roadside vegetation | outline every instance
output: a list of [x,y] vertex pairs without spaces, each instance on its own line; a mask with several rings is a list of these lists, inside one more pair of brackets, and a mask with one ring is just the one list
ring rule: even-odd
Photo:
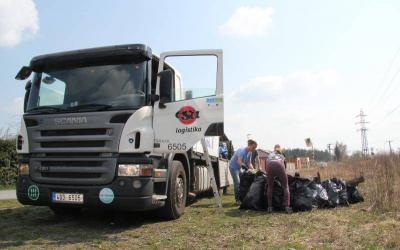
[[0,191],[5,190],[12,190],[16,188],[15,184],[10,184],[12,185],[0,185]]
[[[297,213],[288,215],[279,213],[269,214],[262,212],[239,210],[234,204],[234,199],[231,191],[223,197],[223,210],[215,209],[214,198],[203,198],[189,206],[182,218],[175,221],[164,221],[149,213],[121,213],[85,211],[77,217],[56,218],[47,207],[22,206],[15,200],[0,201],[0,248],[99,248],[111,249],[120,248],[149,248],[153,249],[170,248],[244,248],[248,249],[261,248],[293,248],[297,249],[316,248],[400,248],[400,239],[398,235],[400,228],[400,155],[379,155],[372,158],[359,158],[351,157],[344,160],[330,163],[324,168],[315,168],[300,171],[301,176],[315,176],[320,173],[322,179],[337,177],[347,180],[361,176],[365,176],[365,182],[358,187],[367,201],[348,207],[315,210],[311,212]],[[0,189],[14,188],[16,171],[15,140],[0,140]]]
[[223,197],[223,210],[216,209],[214,198],[203,198],[188,207],[184,216],[175,221],[162,221],[151,213],[120,213],[85,211],[77,217],[59,218],[55,217],[48,208],[40,207],[22,206],[16,201],[0,201],[0,248],[100,248],[104,249],[127,248],[141,249],[188,248],[211,248],[215,249],[226,248],[240,249],[269,248],[293,248],[297,249],[316,248],[400,248],[400,239],[398,235],[400,228],[399,189],[399,156],[378,156],[372,159],[362,159],[351,162],[337,163],[326,168],[302,171],[301,175],[315,176],[318,171],[323,179],[336,176],[350,179],[363,175],[367,180],[358,187],[366,198],[366,202],[350,206],[331,209],[320,209],[309,212],[286,214],[280,213],[268,214],[264,212],[239,210],[234,204],[233,196],[231,191]]
[[301,175],[308,176],[316,176],[318,171],[321,175],[322,179],[336,177],[349,180],[360,176],[364,176],[366,182],[361,185],[361,189],[367,201],[370,205],[369,209],[378,212],[400,212],[400,156],[395,154],[390,155],[377,155],[371,158],[366,158],[350,159],[343,162],[336,162],[328,164],[328,167],[322,168],[317,168],[300,171]]
[[15,139],[8,139],[2,138],[0,141],[0,190],[8,189],[14,187],[16,179],[17,173],[17,161],[15,145]]

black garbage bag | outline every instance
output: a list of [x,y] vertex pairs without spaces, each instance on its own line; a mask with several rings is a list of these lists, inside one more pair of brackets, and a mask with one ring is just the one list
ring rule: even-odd
[[[284,211],[283,198],[284,194],[282,186],[279,180],[275,179],[274,182],[273,187],[272,204],[274,211]],[[266,196],[268,185],[266,185],[265,196],[266,197],[268,196]],[[269,202],[266,202],[267,206],[268,205],[267,203]]]
[[313,200],[314,207],[322,208],[326,208],[331,206],[330,205],[328,194],[325,188],[320,184],[314,182],[311,184],[311,188],[315,190],[316,190],[317,193],[314,202]]
[[240,208],[241,209],[263,210],[267,209],[266,208],[266,199],[265,194],[266,180],[266,176],[262,174],[260,175],[255,175],[254,181],[252,183],[249,190],[242,201]]
[[327,192],[329,201],[329,207],[335,207],[339,205],[340,203],[339,194],[339,190],[335,182],[333,182],[330,180],[326,180],[322,182],[322,186],[324,187]]
[[335,178],[332,178],[331,181],[335,183],[338,189],[339,199],[339,205],[347,206],[349,205],[347,192],[346,183],[344,180]]
[[[255,178],[241,204],[240,209],[264,210],[268,207],[267,196],[267,189],[268,187],[267,182],[267,178],[265,174],[256,174]],[[283,200],[283,190],[281,185],[279,181],[275,179],[274,184],[272,200],[272,204],[274,211],[284,211]]]
[[290,185],[290,187],[291,205],[294,211],[307,211],[311,210],[315,207],[317,207],[317,203],[316,198],[318,194],[317,190],[315,189],[313,185],[313,181],[309,180],[310,179],[296,177],[292,181]]
[[300,188],[308,185],[312,182],[311,180],[307,178],[297,177],[293,177],[289,178],[289,174],[288,177],[289,185],[290,189],[296,190]]
[[240,174],[240,196],[239,194],[240,201],[244,201],[243,200],[248,192],[252,183],[253,183],[256,174],[250,171],[246,171]]
[[[291,175],[287,175],[288,179],[289,188],[298,178],[301,178],[299,177],[293,176]],[[296,174],[298,174],[297,172]]]
[[358,203],[359,202],[363,202],[364,200],[363,196],[362,196],[357,187],[358,186],[347,185],[346,187],[347,191],[348,201],[350,204]]
[[292,207],[294,211],[309,211],[313,209],[313,208],[318,206],[316,205],[315,200],[315,199],[317,195],[317,191],[313,189],[312,189],[308,186],[306,186],[301,188],[293,195],[295,196],[293,200]]

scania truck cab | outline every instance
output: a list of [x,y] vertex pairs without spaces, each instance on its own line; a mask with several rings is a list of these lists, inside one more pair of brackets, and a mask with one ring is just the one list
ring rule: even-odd
[[[179,218],[184,211],[188,195],[210,189],[209,177],[205,169],[205,160],[199,140],[206,137],[213,152],[223,134],[223,91],[222,50],[198,50],[165,52],[156,57],[148,46],[141,44],[131,44],[79,50],[36,56],[18,72],[16,79],[23,80],[30,78],[25,87],[24,112],[17,140],[18,168],[17,196],[20,203],[41,206],[48,206],[57,214],[76,212],[83,208],[105,208],[127,210],[157,210],[161,216],[170,219]],[[196,94],[194,90],[184,90],[182,76],[166,59],[178,57],[194,57],[208,56],[216,58],[215,87],[212,93]],[[219,187],[227,186],[227,161],[218,158],[218,149],[212,157],[213,167]],[[203,69],[195,69],[201,79]]]

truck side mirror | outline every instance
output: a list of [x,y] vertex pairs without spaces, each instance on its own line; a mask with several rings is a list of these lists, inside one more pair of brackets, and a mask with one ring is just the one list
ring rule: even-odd
[[172,89],[174,85],[174,82],[173,71],[169,69],[162,71],[158,73],[158,77],[160,78],[160,97],[159,108],[165,108],[165,103],[171,102],[172,100]]
[[30,80],[26,83],[25,88],[24,104],[24,112],[26,112],[27,108],[27,104],[28,102],[30,91],[32,84],[31,80]]
[[24,80],[28,78],[31,74],[32,73],[32,69],[28,66],[23,66],[20,70],[15,77],[16,80]]

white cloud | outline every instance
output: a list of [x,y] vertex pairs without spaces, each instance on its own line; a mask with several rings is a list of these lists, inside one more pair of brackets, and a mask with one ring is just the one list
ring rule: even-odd
[[12,102],[9,108],[8,106],[7,112],[12,115],[16,115],[18,116],[22,115],[23,111],[24,97],[15,97],[12,101]]
[[326,87],[333,86],[337,80],[337,76],[334,70],[313,71],[305,70],[300,70],[284,75],[269,75],[256,77],[240,87],[237,91],[231,93],[230,97],[239,102],[244,102],[248,104],[259,103],[267,103],[281,97],[290,98],[295,98],[296,96],[307,97],[314,97],[320,94]]
[[274,9],[270,7],[252,7],[242,6],[235,10],[233,14],[226,23],[220,26],[219,30],[222,34],[226,35],[243,37],[256,36],[263,36],[267,35],[272,25],[272,18],[274,11]]
[[16,97],[11,100],[11,102],[3,103],[2,104],[0,110],[0,137],[4,137],[6,133],[8,137],[16,134],[20,126],[20,120],[23,113],[23,106],[24,98],[22,97]]
[[[235,91],[227,95],[225,106],[225,126],[228,137],[233,140],[235,147],[244,145],[246,138],[246,134],[251,134],[258,141],[261,148],[271,149],[277,142],[285,147],[305,147],[304,138],[311,137],[318,148],[324,149],[327,143],[334,142],[343,138],[349,139],[354,132],[354,127],[348,128],[348,123],[352,124],[353,116],[347,116],[345,111],[349,108],[332,95],[340,80],[335,70],[328,70],[315,71],[309,70],[298,70],[287,74],[258,76],[244,84]],[[336,125],[332,129],[332,124],[339,120],[344,122]],[[341,130],[340,134],[335,130]]]
[[38,17],[38,13],[33,0],[0,0],[0,47],[12,47],[18,45],[21,41],[34,35],[38,32],[39,28]]
[[1,115],[3,118],[6,117],[8,118],[19,117],[23,114],[23,111],[24,97],[14,97],[11,102],[6,104],[4,103],[3,103],[1,108],[0,109]]

